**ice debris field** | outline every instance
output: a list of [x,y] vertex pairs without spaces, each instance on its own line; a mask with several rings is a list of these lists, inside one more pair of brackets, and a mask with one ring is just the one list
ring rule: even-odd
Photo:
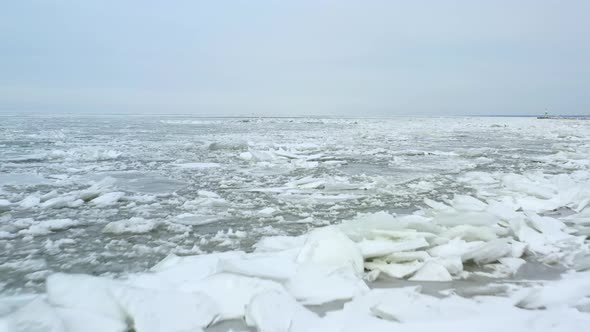
[[590,325],[590,125],[588,121],[538,121],[532,118],[264,119],[203,119],[187,117],[5,117],[0,124],[0,331],[111,332],[278,331],[586,331]]

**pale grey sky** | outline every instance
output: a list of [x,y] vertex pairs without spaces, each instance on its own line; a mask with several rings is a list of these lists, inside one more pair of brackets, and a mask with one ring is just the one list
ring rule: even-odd
[[0,7],[0,112],[110,112],[191,113],[202,115],[415,115],[500,114],[539,114],[546,108],[557,114],[590,114],[590,1],[433,1],[254,1],[205,1],[24,0],[1,2]]

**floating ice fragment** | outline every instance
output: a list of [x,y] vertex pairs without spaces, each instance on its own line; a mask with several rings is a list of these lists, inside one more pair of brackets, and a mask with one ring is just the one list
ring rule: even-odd
[[203,225],[213,223],[219,221],[221,218],[217,216],[203,215],[197,215],[190,213],[183,213],[178,215],[171,220],[172,222],[184,225]]
[[145,233],[149,232],[153,230],[158,226],[158,222],[138,217],[133,217],[129,219],[111,222],[106,225],[105,226],[102,231],[104,233],[109,233],[120,234],[127,233],[138,234]]
[[448,270],[441,264],[435,261],[427,261],[409,280],[418,281],[452,281],[452,277]]
[[5,199],[0,199],[0,212],[7,211],[11,209],[11,207],[13,204],[9,201]]
[[54,190],[46,194],[41,196],[40,199],[41,202],[44,202],[53,198],[55,198],[59,196],[58,192]]
[[198,196],[202,197],[215,198],[220,198],[220,197],[217,193],[209,191],[203,190],[198,190],[197,192]]
[[37,236],[41,235],[45,235],[55,231],[59,231],[64,230],[80,225],[80,222],[75,220],[69,219],[55,219],[53,220],[44,220],[32,225],[27,229],[21,230],[18,234],[25,234]]
[[75,207],[79,206],[84,203],[83,202],[83,201],[76,198],[76,196],[72,195],[66,195],[68,196],[57,197],[49,199],[43,202],[40,206],[45,209],[52,208],[57,209],[67,207]]
[[38,196],[33,194],[28,196],[19,203],[19,207],[20,207],[24,209],[29,209],[39,205],[40,201],[41,201],[39,197]]
[[252,153],[250,152],[243,152],[239,154],[239,158],[244,159],[242,160],[248,161],[252,160],[254,157]]
[[113,192],[105,194],[104,194],[92,200],[91,199],[91,203],[95,205],[100,207],[104,207],[113,205],[121,199],[125,194],[122,192]]
[[268,207],[258,211],[258,215],[259,215],[262,217],[271,217],[279,213],[280,211],[276,209],[271,207]]

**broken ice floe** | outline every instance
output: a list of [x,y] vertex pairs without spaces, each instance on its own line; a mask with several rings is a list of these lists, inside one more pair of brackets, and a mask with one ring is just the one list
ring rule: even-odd
[[[584,326],[590,319],[582,313],[568,312],[572,319],[568,323],[559,318],[565,308],[575,308],[589,304],[587,272],[575,273],[562,281],[547,282],[544,288],[521,288],[508,298],[486,297],[468,299],[454,295],[438,298],[422,294],[415,288],[371,290],[365,279],[374,271],[396,278],[405,278],[415,281],[448,281],[468,276],[463,264],[473,263],[489,268],[488,277],[504,277],[514,273],[524,264],[523,255],[536,255],[541,259],[548,254],[563,256],[563,264],[581,262],[588,254],[588,247],[564,222],[530,212],[513,211],[510,221],[489,211],[487,202],[460,196],[446,204],[438,203],[432,208],[406,216],[395,216],[385,213],[366,214],[338,225],[319,228],[299,237],[268,237],[259,242],[254,253],[233,252],[186,257],[170,256],[148,272],[117,280],[81,275],[55,274],[47,279],[47,294],[19,307],[0,321],[6,326],[26,329],[35,326],[54,331],[76,331],[83,326],[77,317],[84,317],[107,330],[120,331],[132,327],[137,331],[170,331],[201,330],[222,320],[244,318],[246,324],[263,331],[342,331],[363,325],[374,330],[387,330],[403,323],[405,328],[420,330],[432,324],[462,327],[474,326],[473,315],[492,322],[499,315],[509,315],[517,322],[519,331],[536,330],[539,325],[529,323],[539,315],[526,309],[546,308],[546,320],[567,328]],[[137,220],[108,223],[104,231],[133,232],[135,227],[154,227]],[[347,301],[343,308],[320,317],[304,306],[326,304],[334,301]],[[471,228],[451,231],[459,227],[447,221],[455,215]],[[464,212],[478,213],[473,219],[465,218]],[[53,223],[58,227],[67,227],[67,221]],[[423,323],[423,317],[429,317],[429,323]]]

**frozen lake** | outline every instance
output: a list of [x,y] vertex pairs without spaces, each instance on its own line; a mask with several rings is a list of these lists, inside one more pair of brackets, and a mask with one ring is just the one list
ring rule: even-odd
[[[0,117],[0,293],[6,296],[44,292],[47,276],[59,272],[118,278],[140,275],[171,254],[186,256],[223,252],[268,252],[301,248],[312,230],[332,224],[359,246],[364,264],[359,271],[371,287],[387,288],[399,280],[421,275],[410,286],[419,281],[446,281],[447,275],[455,282],[433,287],[432,294],[471,281],[477,286],[490,284],[487,280],[557,279],[561,272],[573,268],[583,273],[585,263],[590,268],[587,237],[590,233],[590,121],[559,121],[518,118],[466,117],[367,119],[272,118],[201,118],[181,116],[20,116]],[[231,271],[255,277],[262,277],[233,261]],[[434,257],[443,257],[434,271],[423,266]],[[319,306],[327,302],[319,299],[302,303]],[[324,241],[341,241],[328,234]],[[525,259],[528,272],[519,271]],[[387,305],[378,312],[387,317]],[[392,248],[392,243],[402,243],[399,249]]]

